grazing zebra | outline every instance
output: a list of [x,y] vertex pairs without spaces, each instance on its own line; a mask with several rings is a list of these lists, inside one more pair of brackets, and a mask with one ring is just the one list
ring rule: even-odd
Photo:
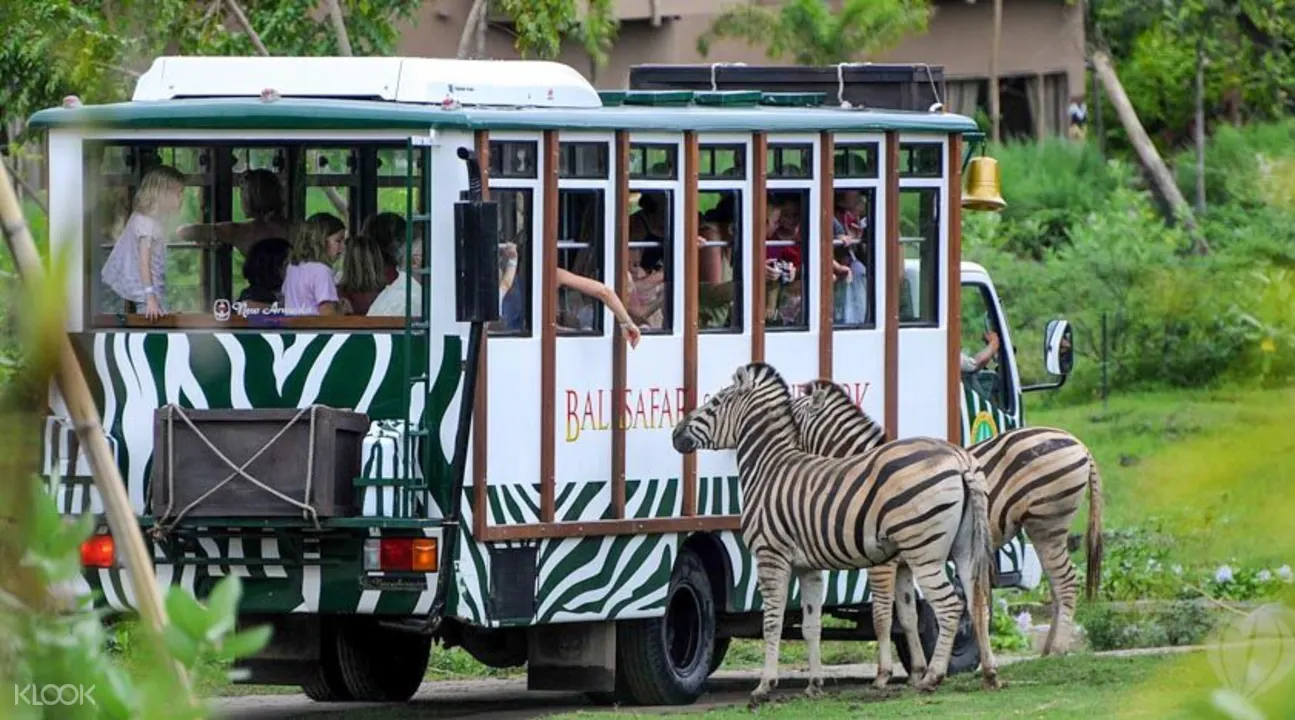
[[[1012,430],[968,448],[986,474],[989,489],[990,523],[995,549],[1022,528],[1037,547],[1053,593],[1053,619],[1043,654],[1065,654],[1072,626],[1077,594],[1076,572],[1070,560],[1067,543],[1069,527],[1079,507],[1083,489],[1088,488],[1090,509],[1086,537],[1088,571],[1085,596],[1091,601],[1099,587],[1103,551],[1101,532],[1103,501],[1098,470],[1089,450],[1072,435],[1058,429],[1034,427]],[[791,402],[804,450],[817,455],[840,458],[862,455],[884,444],[884,430],[856,405],[844,391],[828,379],[804,384],[805,393]],[[913,663],[912,682],[926,665],[916,626],[916,612],[909,571],[898,561],[870,570],[869,579],[873,594],[873,618],[879,644],[878,687],[886,685],[891,672],[890,639],[892,599],[899,597],[899,623],[904,632]]]
[[764,607],[765,658],[761,681],[751,696],[753,705],[764,701],[777,683],[779,645],[791,573],[800,579],[803,635],[807,645],[811,675],[808,694],[819,695],[823,680],[820,656],[821,616],[824,597],[823,570],[868,568],[899,558],[908,565],[936,611],[941,629],[930,668],[917,687],[932,692],[946,674],[956,628],[964,606],[945,574],[945,564],[952,553],[969,596],[986,688],[999,688],[988,632],[990,576],[993,553],[988,525],[988,496],[983,474],[967,450],[938,439],[920,438],[891,443],[865,455],[837,460],[812,455],[800,449],[788,385],[770,365],[754,363],[738,368],[731,383],[680,420],[672,435],[673,448],[684,455],[700,450],[736,449],[742,501],[741,536],[756,562],[758,583]]

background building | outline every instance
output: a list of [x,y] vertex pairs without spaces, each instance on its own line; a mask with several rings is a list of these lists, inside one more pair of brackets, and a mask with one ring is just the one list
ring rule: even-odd
[[[1067,127],[1066,112],[1070,97],[1085,95],[1084,3],[1061,0],[1004,0],[999,65],[1003,137],[1064,135]],[[620,31],[607,65],[597,70],[579,47],[567,48],[559,60],[579,69],[600,88],[624,87],[632,65],[651,63],[744,62],[751,64],[772,64],[761,49],[730,40],[714,44],[707,59],[697,54],[697,40],[726,5],[745,0],[616,0]],[[968,116],[988,107],[988,75],[993,14],[990,0],[934,0],[935,10],[925,34],[908,37],[891,51],[869,59],[879,62],[926,63],[944,66],[948,108]],[[454,57],[473,0],[441,0],[425,3],[414,25],[403,33],[400,52],[420,56]],[[486,36],[486,57],[516,58],[508,17],[494,16]]]

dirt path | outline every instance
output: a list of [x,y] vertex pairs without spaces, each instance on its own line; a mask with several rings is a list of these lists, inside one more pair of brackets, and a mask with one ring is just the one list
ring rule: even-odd
[[[215,717],[231,720],[278,720],[292,718],[365,720],[415,718],[432,718],[438,720],[528,720],[595,707],[580,693],[528,692],[525,678],[425,682],[411,702],[398,704],[356,703],[315,703],[301,694],[248,696],[220,698],[211,701]],[[716,672],[708,683],[706,694],[685,710],[690,713],[746,703],[759,678],[759,670],[729,670]],[[875,678],[876,667],[873,663],[825,667],[826,690],[864,686]],[[783,669],[777,695],[792,695],[804,691],[808,672]],[[1100,657],[1122,657],[1198,651],[1204,647],[1172,647],[1094,653]],[[679,713],[684,707],[635,707],[637,713]],[[1034,659],[1038,656],[999,657],[999,666]],[[902,668],[897,667],[892,686],[905,683]]]

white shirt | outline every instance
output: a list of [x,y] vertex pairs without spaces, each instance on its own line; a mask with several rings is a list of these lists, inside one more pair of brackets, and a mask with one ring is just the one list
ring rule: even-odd
[[[367,315],[372,316],[405,316],[405,295],[406,275],[402,270],[398,270],[397,278],[379,293],[370,306]],[[417,279],[413,279],[411,285],[411,314],[416,317],[421,316],[422,289]]]

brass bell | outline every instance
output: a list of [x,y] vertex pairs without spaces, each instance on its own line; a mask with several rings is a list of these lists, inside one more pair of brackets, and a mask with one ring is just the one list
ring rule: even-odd
[[982,156],[971,159],[967,172],[966,186],[962,200],[962,207],[974,211],[999,211],[1007,206],[1001,195],[1001,183],[998,165],[994,158]]

